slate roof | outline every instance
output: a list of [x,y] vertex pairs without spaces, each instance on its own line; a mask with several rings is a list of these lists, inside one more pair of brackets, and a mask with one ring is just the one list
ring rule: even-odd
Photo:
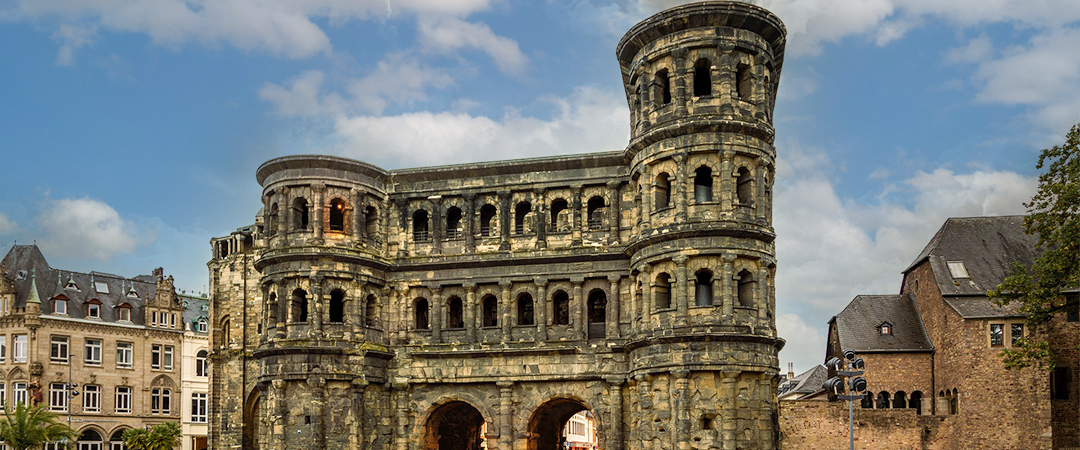
[[[830,326],[836,326],[841,349],[852,349],[858,352],[911,352],[932,351],[932,346],[924,327],[913,297],[907,294],[901,295],[861,295],[852,300],[844,310],[830,320]],[[878,326],[886,322],[892,325],[892,334],[882,335]]]
[[[183,311],[182,316],[183,318],[184,330],[193,332],[198,335],[207,335],[209,332],[200,332],[193,326],[194,322],[200,318],[209,318],[209,300],[206,298],[183,294],[178,296],[183,303]],[[209,324],[206,329],[209,330]]]
[[[1036,247],[1037,237],[1023,233],[1023,216],[986,217],[950,218],[943,225],[912,264],[903,272],[906,274],[924,262],[929,262],[939,289],[946,302],[965,318],[1005,317],[1018,315],[1015,307],[1000,308],[990,304],[984,295],[1003,281],[1011,267],[1017,263],[1029,265],[1039,253]],[[953,278],[947,264],[951,261],[963,262],[970,278]]]
[[778,397],[787,397],[791,399],[798,399],[808,395],[816,393],[823,390],[823,386],[828,377],[828,371],[826,367],[819,364],[813,368],[795,377],[780,384],[778,391]]
[[[125,302],[132,306],[131,320],[133,325],[144,325],[143,309],[147,301],[154,297],[157,287],[156,278],[152,276],[142,276],[131,279],[99,272],[83,273],[51,268],[37,245],[14,245],[2,260],[7,272],[0,275],[13,282],[16,292],[14,307],[24,307],[30,291],[31,279],[35,280],[38,293],[41,299],[42,314],[52,314],[54,310],[54,298],[62,295],[68,298],[68,318],[86,319],[86,302],[96,299],[102,303],[101,320],[105,322],[117,322],[117,307]],[[73,282],[78,289],[68,289],[69,282]]]

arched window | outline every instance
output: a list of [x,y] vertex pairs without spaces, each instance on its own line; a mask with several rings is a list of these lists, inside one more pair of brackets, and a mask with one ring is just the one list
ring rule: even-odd
[[588,199],[587,206],[588,228],[590,230],[598,230],[602,229],[603,225],[604,206],[605,206],[603,197],[595,196]]
[[482,326],[487,327],[494,327],[498,326],[498,301],[494,295],[488,295],[482,298]]
[[124,429],[115,431],[110,438],[110,445],[109,450],[126,450],[126,446],[123,441],[122,436]]
[[709,60],[705,58],[697,60],[694,66],[694,83],[693,87],[694,95],[699,97],[712,95],[711,70],[711,64]]
[[345,231],[345,204],[343,200],[339,198],[336,198],[330,201],[328,228],[331,231]]
[[739,205],[747,206],[751,206],[753,197],[752,193],[753,189],[752,177],[749,171],[746,167],[740,167],[738,171],[738,176],[736,182],[737,199]]
[[464,328],[463,303],[461,297],[453,296],[447,300],[447,328],[454,329]]
[[656,176],[653,186],[654,194],[654,205],[656,210],[667,208],[670,206],[670,176],[666,173],[662,172]]
[[874,395],[871,391],[867,391],[861,401],[861,407],[865,409],[872,409],[874,401]]
[[552,232],[566,232],[570,231],[570,217],[571,213],[568,206],[568,202],[564,199],[560,198],[552,201],[550,215],[550,228]]
[[736,68],[736,81],[737,95],[740,99],[748,101],[751,100],[752,92],[752,78],[749,64],[739,63]]
[[524,234],[530,231],[526,225],[527,219],[532,209],[530,202],[519,202],[515,208],[515,217],[514,230],[515,234]]
[[654,84],[656,91],[654,101],[658,101],[662,105],[666,105],[671,103],[671,93],[668,69],[662,69],[655,74]]
[[195,366],[195,370],[196,376],[201,377],[208,377],[209,373],[208,352],[205,350],[201,350],[196,354]]
[[277,203],[273,203],[270,208],[269,221],[268,227],[269,229],[269,235],[274,235],[278,232],[279,216],[279,208]]
[[227,316],[221,320],[221,347],[228,347],[231,343],[231,319]]
[[756,287],[756,283],[752,274],[749,270],[744,269],[738,273],[738,296],[739,306],[748,307],[752,307],[754,298],[754,288]]
[[480,208],[480,235],[484,237],[489,237],[494,235],[494,219],[497,211],[494,205],[486,204]]
[[947,395],[949,403],[949,413],[954,415],[958,413],[958,392],[956,388],[953,388],[951,392]]
[[378,227],[378,209],[372,206],[367,206],[365,209],[365,232],[368,238],[375,237]]
[[877,409],[888,409],[890,406],[890,397],[888,392],[884,391],[878,393],[877,397],[876,406]]
[[218,255],[219,259],[226,259],[229,254],[229,242],[226,240],[218,241]]
[[897,409],[902,409],[907,408],[907,397],[905,391],[897,391],[894,395],[892,402],[892,408]]
[[426,210],[421,209],[413,213],[413,236],[415,242],[427,242],[431,240],[429,225],[428,214]]
[[379,310],[377,302],[377,298],[374,294],[370,294],[366,297],[365,304],[365,324],[368,326],[377,326],[379,314]]
[[292,208],[293,210],[293,230],[306,230],[309,225],[309,206],[307,201],[304,197],[299,197],[294,199]]
[[103,441],[101,435],[92,429],[87,429],[82,432],[78,439],[78,450],[103,450]]
[[415,328],[421,330],[429,329],[429,302],[424,298],[418,298],[414,303],[414,310]]
[[561,290],[554,293],[553,298],[553,312],[552,325],[569,325],[569,295],[564,291]]
[[589,323],[606,323],[606,293],[601,289],[594,289],[589,293],[587,306]]
[[694,190],[695,202],[699,203],[710,202],[712,201],[712,192],[713,188],[712,171],[708,166],[701,166],[695,171]]
[[666,273],[661,273],[657,275],[653,293],[655,306],[658,310],[663,309],[671,308],[670,275]]
[[306,322],[308,313],[308,301],[306,292],[301,289],[295,289],[292,293],[290,305],[290,318],[292,322]]
[[534,310],[533,299],[529,293],[521,293],[517,299],[517,325],[534,325]]
[[710,306],[713,304],[712,285],[712,279],[713,275],[711,271],[707,269],[702,269],[697,272],[695,276],[695,306]]
[[340,289],[336,289],[330,292],[329,317],[329,322],[336,323],[340,323],[344,322],[345,308],[345,292]]
[[462,237],[461,223],[462,215],[462,211],[457,207],[450,207],[447,211],[446,235],[447,239],[458,239]]
[[921,391],[913,391],[909,398],[908,404],[908,408],[915,409],[917,414],[922,415],[922,395]]

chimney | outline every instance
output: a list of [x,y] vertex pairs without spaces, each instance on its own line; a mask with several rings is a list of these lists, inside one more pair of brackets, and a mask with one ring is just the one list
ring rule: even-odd
[[787,375],[787,379],[790,380],[794,378],[795,376],[793,369],[793,363],[789,363],[789,370]]

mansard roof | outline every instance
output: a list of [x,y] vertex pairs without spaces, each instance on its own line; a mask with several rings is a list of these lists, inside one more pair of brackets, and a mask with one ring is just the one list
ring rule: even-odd
[[[61,295],[68,299],[68,318],[86,318],[86,303],[95,299],[101,302],[101,321],[114,323],[117,319],[116,307],[123,303],[129,303],[133,308],[131,316],[133,324],[142,325],[144,320],[142,312],[144,305],[155,296],[157,287],[156,278],[152,276],[141,276],[131,279],[100,272],[83,273],[51,268],[37,245],[15,245],[2,260],[7,272],[0,275],[13,283],[16,293],[13,307],[25,307],[31,292],[31,280],[36,281],[35,286],[42,302],[41,309],[43,314],[52,314],[54,306],[52,300]],[[70,280],[78,289],[67,289]],[[128,294],[133,287],[137,298]]]
[[[913,297],[907,294],[900,295],[861,295],[852,300],[843,311],[830,320],[830,326],[836,326],[840,349],[852,349],[858,352],[919,352],[932,350],[932,346],[926,332]],[[878,327],[886,322],[892,325],[891,334],[883,335]]]
[[820,364],[797,376],[780,384],[778,388],[778,397],[788,397],[796,400],[818,392],[823,390],[823,386],[828,377],[828,371],[826,367]]

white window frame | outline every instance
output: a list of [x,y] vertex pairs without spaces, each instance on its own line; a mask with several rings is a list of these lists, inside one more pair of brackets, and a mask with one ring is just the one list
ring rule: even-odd
[[63,315],[68,315],[68,300],[62,299],[56,299],[53,304],[54,310],[54,314]]
[[97,385],[83,385],[83,406],[82,413],[101,413],[101,387]]
[[51,336],[50,341],[50,362],[67,364],[69,360],[69,345],[70,339],[66,336]]
[[27,361],[28,345],[28,336],[24,334],[13,336],[13,363],[22,363]]
[[28,383],[23,381],[18,382],[14,382],[12,385],[13,391],[13,399],[16,405],[17,404],[21,403],[29,405],[29,400]]
[[160,344],[152,344],[151,357],[151,361],[150,363],[151,369],[157,370],[161,370],[161,352],[162,352]]
[[134,344],[130,342],[117,342],[117,353],[116,366],[119,368],[130,368],[133,366],[134,348]]
[[195,375],[198,377],[208,377],[209,373],[209,364],[208,355],[198,355],[205,351],[201,351],[197,353],[195,361]]
[[103,341],[100,339],[88,338],[85,339],[84,354],[84,364],[89,365],[100,366],[102,363],[102,357]]
[[195,331],[200,332],[204,332],[202,333],[208,332],[208,322],[205,318],[201,318],[196,322]]
[[118,386],[115,388],[114,403],[114,412],[118,414],[132,414],[132,388],[127,386]]
[[67,399],[67,390],[64,383],[49,383],[49,410],[56,412],[65,412],[68,410]]
[[94,319],[101,319],[101,305],[96,303],[88,303],[87,306],[87,318]]
[[171,389],[158,387],[151,390],[151,414],[160,415],[171,415]]
[[118,321],[123,322],[131,322],[131,309],[133,308],[127,307],[119,307],[118,310]]
[[169,371],[173,370],[174,352],[174,347],[169,345],[163,346],[162,361],[162,368]]
[[5,382],[1,381],[0,382],[0,408],[2,408],[6,406],[6,392],[7,394],[6,386]]
[[0,363],[4,363],[6,359],[7,347],[7,335],[0,335]]
[[191,406],[191,421],[194,423],[208,423],[208,397],[207,393],[192,393]]
[[962,261],[947,261],[947,266],[950,272],[950,275],[955,279],[969,279],[970,277],[965,265]]

